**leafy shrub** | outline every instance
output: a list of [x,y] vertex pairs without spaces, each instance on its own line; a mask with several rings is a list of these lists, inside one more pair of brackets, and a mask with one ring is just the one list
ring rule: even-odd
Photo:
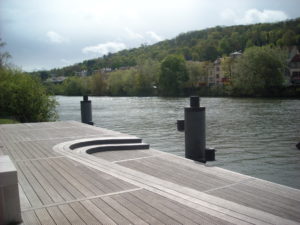
[[21,122],[36,122],[51,121],[57,119],[56,107],[57,103],[55,99],[48,95],[45,87],[41,84],[39,80],[32,77],[17,70],[6,68],[0,68],[0,116],[12,116]]

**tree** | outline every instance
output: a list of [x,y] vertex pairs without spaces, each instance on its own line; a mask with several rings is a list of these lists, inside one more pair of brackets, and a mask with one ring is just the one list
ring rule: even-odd
[[253,47],[246,49],[242,57],[237,60],[236,65],[236,70],[232,75],[232,94],[247,96],[265,96],[276,95],[276,92],[282,88],[284,79],[284,72],[286,68],[286,61],[287,55],[285,51],[279,48],[272,48],[268,46],[262,47]]
[[15,70],[8,68],[0,68],[0,116],[8,117],[12,117],[16,118],[19,122],[36,122],[51,121],[57,119],[56,108],[57,103],[56,100],[47,94],[46,89],[40,82],[39,80],[29,75],[25,74],[20,71]]
[[[16,119],[21,122],[39,122],[55,120],[57,118],[56,107],[57,103],[55,99],[50,96],[47,92],[46,87],[43,86],[38,78],[24,73],[22,71],[10,68],[10,67],[6,59],[10,58],[10,54],[7,52],[0,52],[0,117],[12,117]],[[6,44],[0,40],[0,49]]]
[[183,94],[184,85],[185,83],[188,79],[188,75],[186,66],[184,58],[182,56],[174,55],[169,55],[162,61],[161,66],[161,70],[159,78],[159,86],[160,94],[164,96],[179,96]]
[[89,93],[90,91],[88,86],[88,82],[87,78],[83,77],[79,77],[73,76],[74,77],[70,77],[63,82],[63,84],[64,94],[74,96],[85,95]]
[[137,70],[138,73],[137,78],[137,85],[136,90],[137,88],[137,94],[140,96],[146,96],[153,95],[154,93],[154,87],[158,82],[159,73],[160,69],[159,66],[160,66],[159,62],[154,60],[148,59],[149,60],[138,61]]
[[[4,51],[6,52],[3,52],[1,50],[0,55],[0,68],[3,68],[8,66],[8,59],[12,57],[11,56],[8,52]],[[6,43],[4,41],[3,43],[0,37],[0,48],[4,47]]]
[[189,79],[188,83],[188,87],[191,88],[195,88],[199,86],[199,84],[205,85],[207,81],[208,72],[207,63],[209,62],[198,62],[190,61],[186,63]]
[[93,75],[92,76],[90,79],[90,85],[89,85],[91,89],[91,93],[92,95],[101,96],[105,94],[106,94],[107,88],[107,86],[105,78],[103,73],[97,73]]
[[120,70],[116,70],[118,71],[111,72],[109,76],[107,81],[109,94],[113,96],[120,96],[124,95],[123,85],[123,81],[122,72]]

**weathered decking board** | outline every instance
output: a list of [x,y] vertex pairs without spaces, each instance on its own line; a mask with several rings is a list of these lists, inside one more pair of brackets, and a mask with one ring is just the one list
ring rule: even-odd
[[63,122],[39,123],[4,125],[0,125],[0,155],[6,154],[10,156],[18,170],[19,188],[23,220],[23,224],[152,224],[300,224],[300,190],[287,187],[215,167],[211,167],[173,155],[153,150],[130,150],[101,152],[91,155],[70,150],[63,143],[83,138],[123,137],[128,135],[78,123],[73,121]]

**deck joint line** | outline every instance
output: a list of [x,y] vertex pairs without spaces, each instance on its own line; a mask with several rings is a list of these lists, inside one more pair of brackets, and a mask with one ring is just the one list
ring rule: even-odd
[[77,202],[94,199],[98,198],[111,196],[120,194],[133,192],[138,191],[143,189],[145,188],[134,188],[122,191],[109,193],[100,195],[87,197],[83,198],[77,199],[61,202],[54,203],[40,206],[36,207],[32,207],[23,209],[21,209],[21,212],[31,211],[34,210],[46,208],[56,206],[67,204],[75,202]]
[[63,158],[67,156],[61,155],[59,156],[53,156],[47,157],[33,158],[25,159],[21,159],[13,160],[16,162],[21,162],[30,161],[43,160],[50,159]]
[[134,158],[121,160],[111,161],[111,163],[117,163],[129,161],[140,160],[140,159],[151,158],[160,156],[162,154],[157,154],[155,155],[147,156]]
[[207,193],[208,193],[213,191],[222,189],[234,186],[239,184],[248,183],[246,182],[254,180],[257,178],[249,178],[242,180],[231,184],[215,188],[205,191],[202,192]]
[[15,141],[17,142],[13,142],[11,143],[22,142],[28,142],[43,141],[56,140],[63,139],[72,140],[70,141],[80,138],[92,138],[99,137],[99,135],[80,135],[80,136],[64,137],[47,138],[35,139],[21,140]]

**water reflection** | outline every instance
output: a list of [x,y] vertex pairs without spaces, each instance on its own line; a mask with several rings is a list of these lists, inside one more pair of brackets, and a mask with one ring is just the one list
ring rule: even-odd
[[[295,144],[300,141],[300,100],[262,99],[205,98],[201,98],[201,105],[206,107],[207,129],[207,146],[217,148],[216,157],[217,161],[210,164],[253,176],[294,187],[300,188],[300,151],[296,149]],[[189,105],[189,98],[163,98],[151,97],[147,98],[127,97],[114,98],[110,97],[91,97],[93,108],[93,118],[95,125],[106,128],[138,136],[142,138],[154,148],[184,156],[184,134],[176,130],[176,119],[183,119],[183,108]],[[67,97],[57,96],[57,100],[61,103],[58,109],[61,120],[75,120],[80,121],[80,103],[81,97]]]

